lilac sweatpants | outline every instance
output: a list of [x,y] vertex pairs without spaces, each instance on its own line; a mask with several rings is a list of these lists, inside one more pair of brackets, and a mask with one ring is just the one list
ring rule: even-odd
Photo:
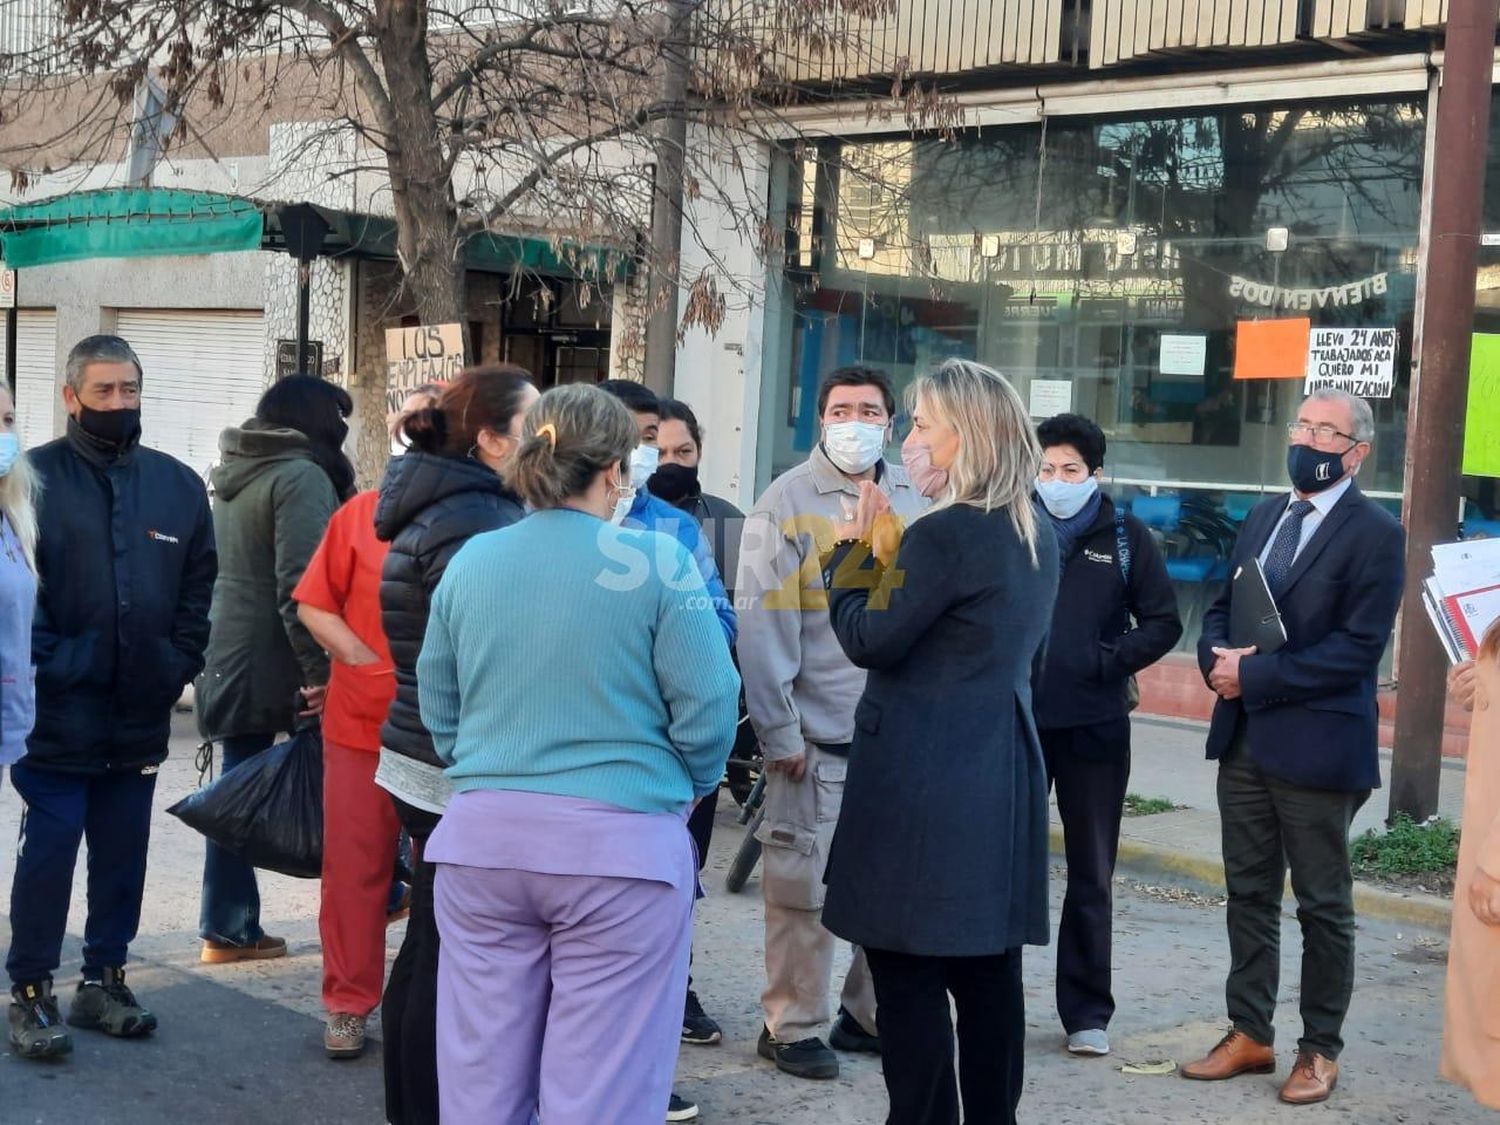
[[684,873],[677,886],[639,879],[548,874],[437,863],[434,904],[442,942],[439,968],[437,1045],[441,1118],[444,1125],[531,1125],[539,1116],[546,1125],[646,1125],[664,1119],[680,1042],[683,997],[687,983],[694,884],[690,850],[683,848]]

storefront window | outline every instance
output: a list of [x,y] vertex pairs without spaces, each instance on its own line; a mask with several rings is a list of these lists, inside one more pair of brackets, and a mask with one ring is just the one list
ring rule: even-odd
[[1006,373],[1038,418],[1069,409],[1095,418],[1108,434],[1110,488],[1157,528],[1168,551],[1193,641],[1206,590],[1221,573],[1239,521],[1263,490],[1285,489],[1285,429],[1303,395],[1302,380],[1236,380],[1236,330],[1241,321],[1303,317],[1313,326],[1395,330],[1395,372],[1389,396],[1372,400],[1378,425],[1375,450],[1360,486],[1396,509],[1401,490],[1423,148],[1423,108],[1415,100],[1241,108],[1171,117],[1055,120],[1043,126],[994,128],[949,139],[847,142],[801,153],[787,164],[785,187],[772,200],[785,206],[790,240],[785,282],[769,305],[767,394],[761,474],[766,480],[804,458],[817,438],[814,389],[822,373],[858,361],[887,370],[900,387],[946,355],[973,357]]

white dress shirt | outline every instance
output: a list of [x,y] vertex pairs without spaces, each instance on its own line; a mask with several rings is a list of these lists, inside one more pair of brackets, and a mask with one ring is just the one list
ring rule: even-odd
[[[1353,484],[1353,476],[1348,476],[1328,489],[1306,498],[1313,504],[1313,509],[1304,516],[1299,540],[1292,561],[1293,565],[1328,514]],[[1289,497],[1286,507],[1267,540],[1259,557],[1262,567],[1266,564],[1283,522],[1288,518],[1291,504],[1300,498],[1294,492]]]

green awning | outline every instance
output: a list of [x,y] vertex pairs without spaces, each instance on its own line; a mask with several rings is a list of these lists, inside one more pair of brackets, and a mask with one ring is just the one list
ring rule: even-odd
[[[107,189],[66,195],[0,210],[0,254],[7,268],[23,268],[96,258],[123,258],[287,249],[280,217],[292,205],[223,194],[172,189]],[[621,249],[559,241],[528,234],[500,234],[480,231],[465,239],[464,258],[468,268],[502,273],[522,270],[546,276],[581,276],[616,282],[631,273],[631,257]],[[390,218],[312,207],[329,227],[320,255],[396,260],[396,226]]]
[[0,210],[0,255],[9,269],[97,258],[123,258],[259,250],[263,242],[263,214],[253,201],[233,196],[170,190],[127,189],[84,192]]

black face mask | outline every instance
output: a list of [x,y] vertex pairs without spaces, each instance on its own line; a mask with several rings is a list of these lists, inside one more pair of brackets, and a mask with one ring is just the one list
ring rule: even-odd
[[698,491],[698,467],[673,463],[660,466],[648,479],[647,486],[650,492],[666,502],[675,504]]
[[139,408],[97,411],[81,404],[77,421],[81,429],[100,444],[122,450],[133,444],[139,437],[141,430],[141,414]]
[[1294,445],[1289,447],[1287,461],[1289,477],[1296,490],[1305,494],[1321,493],[1337,483],[1345,474],[1342,457],[1355,447],[1340,452],[1322,451],[1306,445]]

